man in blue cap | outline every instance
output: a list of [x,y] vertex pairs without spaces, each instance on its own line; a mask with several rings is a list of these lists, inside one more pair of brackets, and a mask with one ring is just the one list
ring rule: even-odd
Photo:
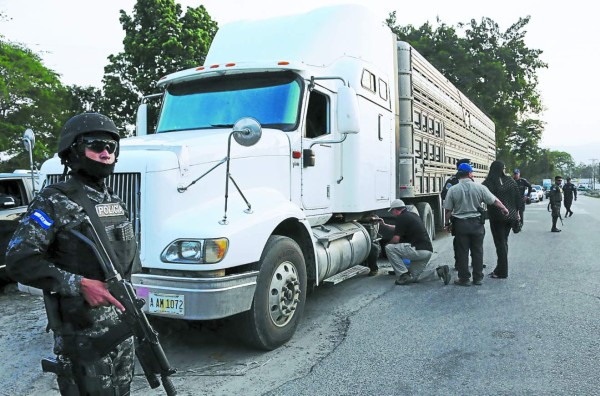
[[[456,174],[447,179],[441,192],[441,196],[442,200],[445,200],[447,193],[448,189],[457,184],[458,184],[459,180],[458,171]],[[465,159],[460,159],[456,161],[457,172],[459,166],[464,163],[470,164],[471,163],[470,159],[464,158]]]
[[[530,183],[526,179],[521,177],[519,169],[514,169],[513,174],[513,178],[516,182],[523,200],[526,201],[532,191],[532,187]],[[522,205],[519,210],[521,225],[524,221],[524,215],[525,205]]]
[[[481,219],[481,204],[494,205],[498,207],[505,216],[509,213],[508,209],[491,193],[487,187],[473,181],[473,169],[469,164],[463,163],[458,167],[459,183],[448,190],[444,206],[446,217],[446,227],[450,229],[450,221],[452,221],[452,233],[455,239],[455,254],[458,273],[458,279],[453,282],[458,286],[482,285],[483,276],[483,242],[485,234],[484,223]],[[473,280],[471,284],[471,274],[469,270],[469,251],[472,258]]]

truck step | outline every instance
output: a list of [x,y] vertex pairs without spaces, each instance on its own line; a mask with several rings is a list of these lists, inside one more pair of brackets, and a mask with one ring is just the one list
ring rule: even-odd
[[328,278],[322,282],[332,284],[334,285],[353,277],[362,274],[369,272],[369,268],[364,266],[358,265],[349,268],[333,276]]

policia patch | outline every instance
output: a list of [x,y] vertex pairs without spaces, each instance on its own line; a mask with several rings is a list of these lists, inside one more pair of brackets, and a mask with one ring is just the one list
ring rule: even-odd
[[124,216],[125,214],[124,210],[119,203],[107,203],[103,204],[97,204],[95,207],[98,217],[103,217]]

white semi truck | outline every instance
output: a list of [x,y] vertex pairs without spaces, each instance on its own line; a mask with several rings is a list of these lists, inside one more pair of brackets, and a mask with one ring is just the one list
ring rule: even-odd
[[[477,177],[482,177],[495,157],[494,123],[407,43],[397,41],[393,33],[362,6],[333,6],[298,15],[226,24],[218,30],[203,66],[167,75],[158,82],[164,92],[146,97],[138,110],[137,136],[122,140],[119,161],[109,182],[127,202],[138,234],[143,270],[131,278],[139,296],[146,298],[145,310],[152,315],[189,320],[208,320],[236,315],[247,340],[261,349],[274,349],[291,338],[301,318],[307,290],[328,281],[334,283],[363,271],[376,228],[372,214],[383,214],[396,197],[414,205],[422,217],[432,238],[442,217],[440,194],[445,179],[455,171],[456,159],[470,157]],[[157,97],[162,101],[156,125],[147,121],[147,101]],[[63,170],[56,158],[45,164],[43,170],[54,182]]]

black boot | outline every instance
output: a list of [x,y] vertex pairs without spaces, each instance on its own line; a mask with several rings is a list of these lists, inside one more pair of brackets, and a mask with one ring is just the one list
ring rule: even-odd
[[556,225],[558,218],[553,217],[552,220],[552,227],[551,232],[561,232],[561,230],[559,229],[557,229]]

